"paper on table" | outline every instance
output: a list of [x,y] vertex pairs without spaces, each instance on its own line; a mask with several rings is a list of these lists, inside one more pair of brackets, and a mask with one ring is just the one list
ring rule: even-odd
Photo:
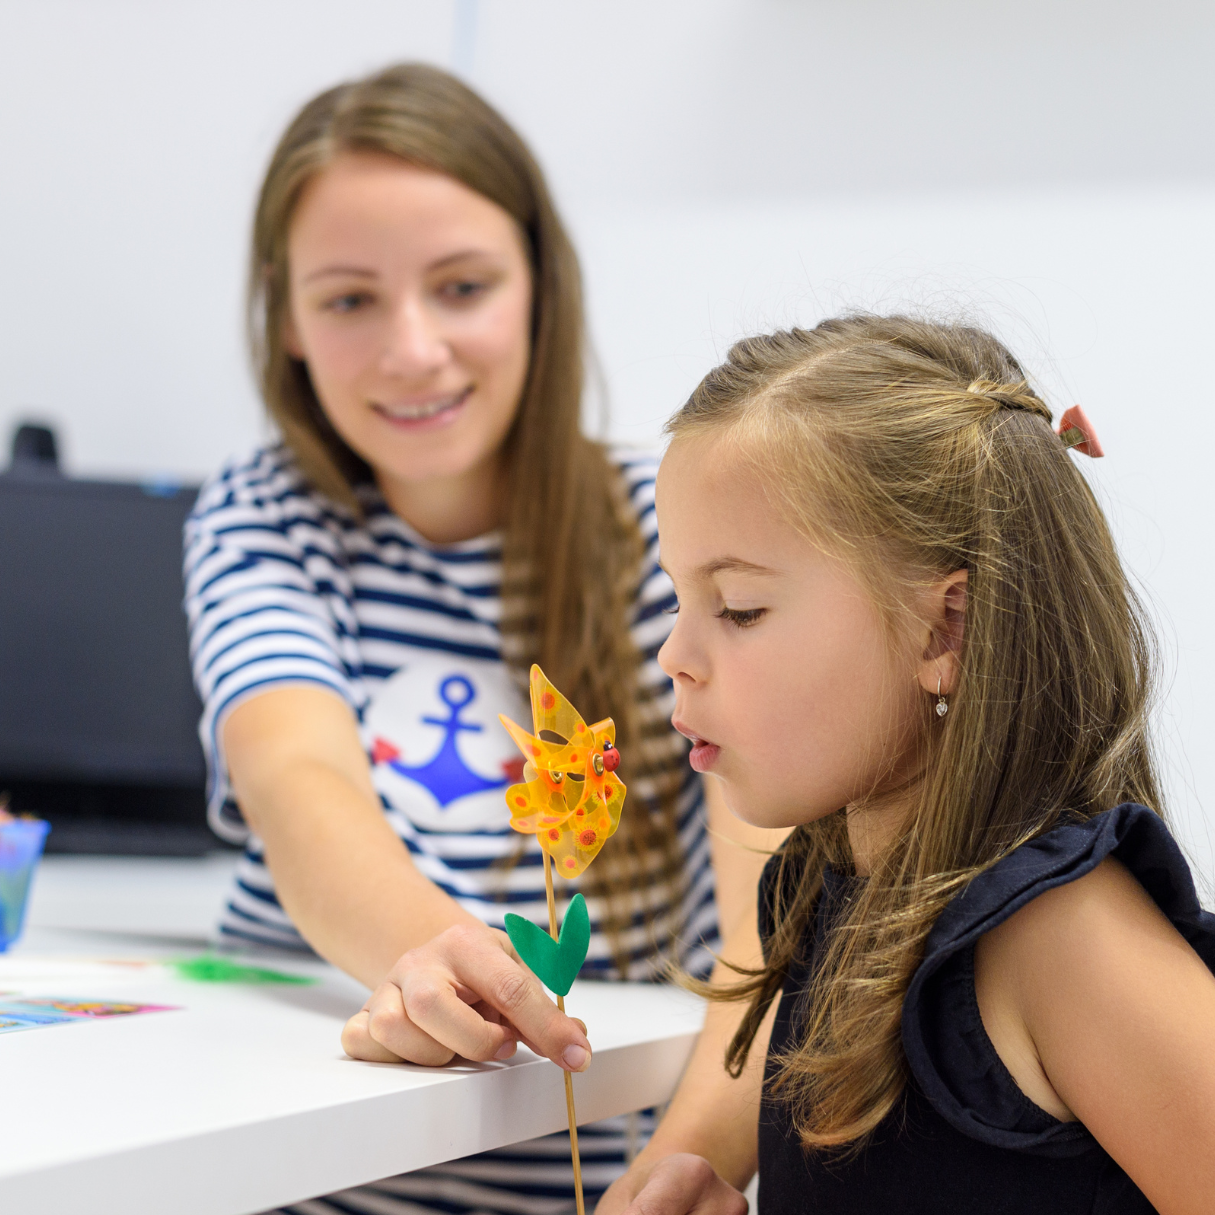
[[86,1000],[31,996],[17,999],[0,1000],[0,1034],[61,1024],[155,1012],[177,1010],[175,1006],[109,1001]]

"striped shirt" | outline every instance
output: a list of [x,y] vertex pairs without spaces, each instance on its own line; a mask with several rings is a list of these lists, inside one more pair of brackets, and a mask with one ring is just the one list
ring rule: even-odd
[[[222,724],[235,705],[270,688],[299,683],[324,687],[343,699],[354,713],[386,816],[421,872],[485,923],[501,928],[507,910],[547,925],[541,852],[535,839],[512,832],[503,792],[520,775],[517,750],[497,721],[499,712],[529,726],[527,697],[503,661],[499,630],[501,549],[497,533],[450,545],[431,545],[389,509],[374,485],[359,487],[362,521],[307,485],[286,447],[277,444],[230,463],[205,485],[186,527],[186,604],[195,677],[205,707],[200,730],[210,772],[209,814],[217,833],[246,845],[219,928],[232,941],[307,949],[280,905],[259,839],[248,833],[232,796],[222,746]],[[685,880],[678,903],[637,913],[620,938],[631,979],[653,978],[664,956],[702,974],[718,941],[701,782],[679,750],[683,776],[677,804],[677,836]],[[636,453],[615,455],[646,544],[646,556],[630,628],[644,661],[638,677],[656,712],[670,716],[674,690],[655,659],[672,623],[673,588],[658,564],[653,496],[656,460]],[[521,1145],[509,1154],[460,1163],[461,1168],[493,1159],[491,1173],[519,1179],[503,1190],[503,1205],[489,1201],[481,1182],[472,1206],[434,1192],[434,1207],[419,1206],[418,1173],[405,1185],[411,1210],[534,1210],[542,1194],[561,1211],[568,1196],[558,1148]],[[593,936],[582,977],[621,978],[596,899],[589,900]],[[646,807],[646,785],[634,781],[626,814]],[[604,1176],[621,1166],[613,1147],[604,1155]],[[615,1125],[601,1129],[607,1143],[621,1137]]]

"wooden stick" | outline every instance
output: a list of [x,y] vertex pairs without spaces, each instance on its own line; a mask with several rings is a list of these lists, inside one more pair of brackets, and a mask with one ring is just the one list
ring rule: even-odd
[[[577,1215],[585,1215],[585,1208],[582,1182],[580,1157],[571,1073],[563,1069],[574,1178]],[[549,854],[544,851],[544,865],[546,892],[551,938],[559,940],[551,865]],[[564,997],[557,995],[557,1005],[561,1013],[565,1012]]]

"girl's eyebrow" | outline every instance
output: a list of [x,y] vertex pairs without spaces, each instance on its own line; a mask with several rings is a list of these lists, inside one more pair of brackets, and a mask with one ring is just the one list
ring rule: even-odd
[[[703,564],[693,572],[693,579],[706,580],[721,572],[737,572],[763,576],[777,576],[780,571],[739,558],[726,556],[728,557],[717,558]],[[670,577],[670,573],[661,561],[657,563],[659,569]]]
[[735,572],[769,576],[778,574],[777,570],[741,558],[730,556],[724,556],[705,563],[695,571],[695,577],[702,579],[708,579],[719,573],[726,572]]

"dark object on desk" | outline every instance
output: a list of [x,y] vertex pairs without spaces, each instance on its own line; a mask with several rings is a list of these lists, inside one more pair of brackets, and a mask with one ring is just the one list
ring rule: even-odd
[[190,676],[186,628],[181,606],[181,531],[197,489],[161,483],[143,485],[70,479],[59,474],[53,431],[26,425],[16,432],[11,468],[0,476],[0,791],[10,791],[14,810],[34,813],[51,821],[47,851],[188,855],[223,846],[205,825],[205,769],[196,729],[201,710]]
[[11,456],[11,471],[46,472],[52,475],[60,475],[56,434],[51,428],[32,424],[22,424],[14,433]]

